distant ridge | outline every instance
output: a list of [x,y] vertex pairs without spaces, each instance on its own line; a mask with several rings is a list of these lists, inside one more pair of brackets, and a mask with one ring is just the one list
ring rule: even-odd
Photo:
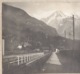
[[[72,16],[73,15],[69,16],[60,11],[55,11],[57,12],[54,12],[49,16],[46,18],[42,18],[42,22],[43,21],[49,25],[55,28],[56,28],[57,31],[59,35],[65,37],[64,34],[65,36],[65,30],[66,32],[67,39],[68,38],[72,39],[73,34],[72,36],[72,33],[73,23]],[[80,40],[80,16],[76,14],[74,14],[75,24],[75,39],[76,39]]]

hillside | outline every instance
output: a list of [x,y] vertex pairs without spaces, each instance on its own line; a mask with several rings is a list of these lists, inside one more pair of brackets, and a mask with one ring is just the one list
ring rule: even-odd
[[[13,25],[19,25],[19,27],[24,28],[29,28],[34,31],[36,32],[40,31],[38,32],[42,32],[48,35],[54,36],[58,34],[57,33],[56,29],[51,27],[47,25],[43,22],[34,18],[30,16],[24,11],[18,8],[12,7],[13,6],[9,6],[5,4],[3,4],[3,28],[5,28],[5,23],[8,23],[8,21],[11,21],[9,23],[11,24],[7,24],[7,25],[11,25],[12,27],[11,23],[14,24],[12,23],[16,23]],[[7,29],[7,28],[6,27],[6,29]]]
[[[27,45],[27,42],[33,46],[38,46],[39,48],[39,45],[43,45],[44,43],[44,45],[48,43],[49,45],[49,39],[50,37],[54,37],[58,35],[56,29],[49,26],[43,22],[34,18],[29,15],[24,11],[18,8],[13,7],[5,4],[3,4],[2,7],[2,31],[3,37],[5,40],[6,45],[5,47],[6,51],[12,51],[16,49],[17,49],[18,45],[23,45],[23,47],[26,43]],[[32,49],[31,47],[30,49]]]

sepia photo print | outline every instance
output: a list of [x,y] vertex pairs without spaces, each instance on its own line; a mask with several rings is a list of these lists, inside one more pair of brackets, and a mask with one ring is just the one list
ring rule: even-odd
[[3,2],[2,3],[2,74],[46,74],[65,73],[80,73],[80,1],[78,0],[30,0],[30,1],[28,0],[24,1],[24,0],[20,2],[17,0],[13,2],[8,2],[10,1],[5,2],[6,0]]

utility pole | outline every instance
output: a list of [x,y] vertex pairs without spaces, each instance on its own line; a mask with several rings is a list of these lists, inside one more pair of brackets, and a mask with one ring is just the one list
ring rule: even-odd
[[73,41],[75,41],[75,24],[74,21],[75,23],[74,18],[74,14],[73,16]]
[[74,14],[72,18],[73,20],[73,56],[74,56],[75,44],[75,25]]

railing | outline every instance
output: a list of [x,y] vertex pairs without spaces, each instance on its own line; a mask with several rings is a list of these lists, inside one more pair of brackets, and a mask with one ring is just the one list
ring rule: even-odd
[[27,65],[39,59],[44,56],[45,56],[44,52],[40,52],[42,53],[33,53],[29,54],[17,55],[5,56],[4,55],[3,60],[6,64],[6,62],[11,65],[17,65],[26,64]]

